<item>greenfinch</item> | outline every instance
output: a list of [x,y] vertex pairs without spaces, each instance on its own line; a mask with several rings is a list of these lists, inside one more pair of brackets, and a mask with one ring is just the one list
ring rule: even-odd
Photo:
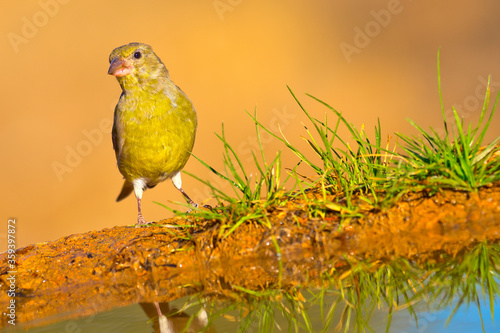
[[191,102],[182,90],[173,83],[165,66],[149,45],[141,43],[132,43],[113,49],[109,57],[110,65],[108,73],[116,77],[122,89],[122,93],[114,111],[114,123],[112,131],[112,140],[118,167],[125,180],[117,202],[128,196],[133,190],[137,200],[138,210],[137,225],[146,224],[141,208],[141,200],[144,191],[167,179],[172,179],[173,184],[184,196],[191,205],[197,206],[182,189],[181,171],[187,162],[194,144],[197,125],[196,112]]

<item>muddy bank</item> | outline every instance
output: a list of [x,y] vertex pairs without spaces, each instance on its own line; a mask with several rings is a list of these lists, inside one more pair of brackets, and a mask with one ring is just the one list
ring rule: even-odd
[[[388,261],[399,258],[406,258],[418,263],[441,260],[447,256],[454,256],[484,240],[494,243],[500,242],[500,184],[494,184],[472,193],[443,190],[431,196],[427,191],[406,194],[391,208],[382,210],[366,207],[364,218],[352,218],[339,226],[340,219],[336,210],[326,210],[324,217],[310,218],[307,207],[308,203],[298,199],[289,201],[283,206],[269,208],[266,217],[270,228],[257,221],[246,222],[224,239],[221,231],[222,223],[217,221],[173,218],[160,222],[169,226],[119,227],[64,237],[56,241],[28,246],[17,251],[15,281],[17,322],[36,326],[55,320],[83,316],[115,307],[142,302],[165,302],[198,292],[211,297],[234,297],[238,287],[254,290],[277,287],[285,289],[300,285],[318,286],[325,285],[324,274],[335,277],[348,267],[347,259]],[[0,255],[0,307],[3,314],[11,300],[6,293],[10,285],[6,253]],[[6,326],[8,318],[2,314],[1,326]],[[310,192],[311,196],[322,197],[319,193]]]

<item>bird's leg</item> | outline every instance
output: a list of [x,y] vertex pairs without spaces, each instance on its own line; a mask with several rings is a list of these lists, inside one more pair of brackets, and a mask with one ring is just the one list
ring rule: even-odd
[[[158,313],[158,323],[160,331],[161,332],[174,332],[173,323],[169,322],[169,321],[166,316],[162,313],[160,304],[158,302],[154,302],[154,304]],[[166,304],[168,309],[168,303],[166,303]],[[164,304],[165,304],[165,303],[161,303]]]
[[141,198],[137,198],[138,207],[138,211],[137,226],[145,224],[147,224],[147,223],[142,214],[141,205]]
[[147,224],[147,223],[142,214],[141,204],[142,196],[144,190],[146,186],[144,180],[143,180],[139,178],[132,181],[133,186],[134,188],[134,192],[137,200],[138,210],[138,215],[136,228],[137,227],[141,225]]
[[198,204],[193,201],[182,188],[179,188],[179,190],[188,201],[190,205],[196,208],[198,207]]
[[195,208],[199,207],[198,206],[198,204],[193,201],[182,188],[182,186],[181,173],[179,172],[172,177],[172,181],[174,185],[183,195],[187,200],[189,204]]
[[163,316],[163,314],[160,308],[160,306],[158,302],[154,302],[154,304],[155,306],[159,317]]

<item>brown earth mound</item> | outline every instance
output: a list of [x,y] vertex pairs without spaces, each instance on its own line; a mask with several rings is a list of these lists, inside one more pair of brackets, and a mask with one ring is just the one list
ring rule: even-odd
[[[481,188],[477,193],[443,190],[431,196],[425,191],[405,195],[392,208],[381,210],[367,207],[365,217],[345,220],[340,228],[338,212],[327,211],[324,218],[312,218],[308,215],[307,204],[298,200],[289,200],[287,205],[268,209],[266,218],[271,227],[255,221],[245,222],[226,238],[220,236],[228,230],[218,221],[173,218],[161,221],[165,226],[152,225],[140,228],[130,227],[118,227],[64,237],[56,241],[32,245],[16,251],[16,273],[12,274],[7,262],[7,253],[0,255],[0,307],[4,313],[12,299],[7,295],[14,275],[16,295],[16,322],[37,326],[51,321],[83,316],[116,307],[142,302],[164,302],[199,292],[208,296],[231,296],[237,286],[252,290],[260,290],[279,286],[285,289],[296,286],[318,286],[324,283],[322,276],[340,271],[348,265],[346,258],[388,261],[397,258],[407,258],[422,263],[439,259],[439,254],[455,255],[470,246],[484,240],[496,242],[500,239],[500,183]],[[6,326],[9,318],[2,314],[1,327]]]

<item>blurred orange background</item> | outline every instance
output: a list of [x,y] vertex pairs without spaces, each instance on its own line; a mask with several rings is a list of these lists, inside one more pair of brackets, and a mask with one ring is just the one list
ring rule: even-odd
[[[441,110],[438,97],[436,59],[440,47],[442,86],[445,109],[455,105],[466,121],[477,122],[483,99],[486,79],[491,75],[493,95],[498,92],[500,85],[500,19],[500,3],[492,0],[477,2],[462,0],[450,2],[424,1],[255,1],[233,0],[185,1],[97,1],[41,0],[11,1],[3,0],[0,24],[1,45],[0,60],[3,70],[0,82],[2,118],[0,136],[2,187],[0,194],[2,217],[0,233],[0,251],[6,250],[7,218],[16,217],[17,246],[56,239],[70,234],[122,225],[133,225],[136,221],[136,202],[133,196],[120,203],[114,202],[122,185],[122,177],[117,169],[110,134],[113,111],[120,94],[120,88],[114,77],[107,75],[109,53],[117,46],[136,41],[150,44],[169,70],[172,78],[188,95],[197,109],[199,122],[194,154],[222,171],[222,145],[213,132],[220,133],[222,121],[228,138],[252,170],[250,149],[255,143],[254,125],[244,111],[256,111],[263,124],[273,128],[279,123],[288,139],[300,145],[306,119],[285,86],[290,87],[313,115],[322,118],[326,109],[305,95],[309,93],[332,105],[358,127],[364,124],[370,136],[379,117],[385,137],[396,132],[416,133],[405,119],[410,118],[425,128],[442,128]],[[146,220],[158,220],[172,214],[152,201],[183,209],[168,202],[183,199],[168,180],[144,194],[143,209]],[[184,174],[184,188],[198,203],[208,198],[206,187]],[[192,157],[184,169],[204,179],[215,179]],[[283,146],[276,140],[266,139],[264,146],[267,155],[272,158]],[[500,121],[497,113],[486,141],[490,141],[499,134]],[[298,159],[287,151],[283,156],[284,167],[293,167]]]

